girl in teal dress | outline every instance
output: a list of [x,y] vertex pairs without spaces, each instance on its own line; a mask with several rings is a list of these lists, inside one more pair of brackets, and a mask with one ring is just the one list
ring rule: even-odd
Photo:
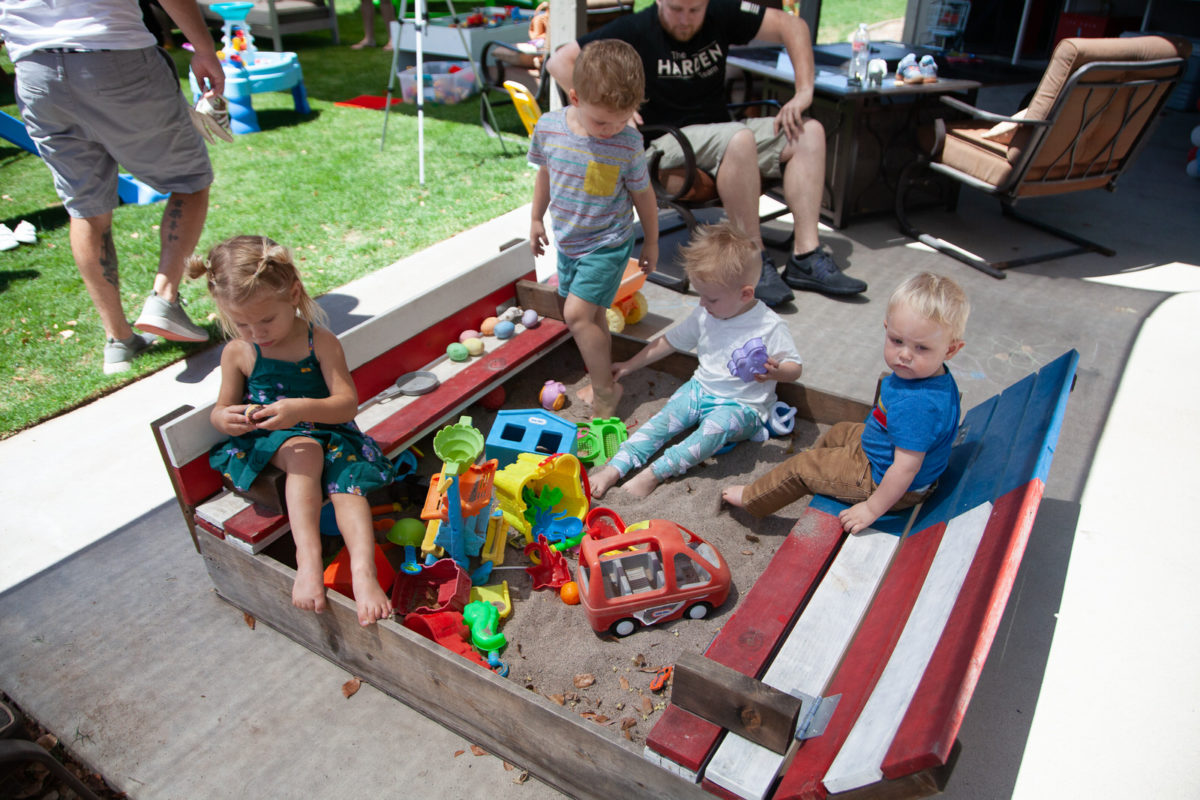
[[221,391],[210,418],[214,427],[232,438],[213,447],[209,463],[241,490],[247,489],[266,464],[273,464],[286,473],[286,503],[296,550],[297,573],[292,600],[296,607],[321,613],[326,608],[319,523],[323,492],[329,495],[350,556],[353,590],[360,624],[367,626],[392,613],[389,597],[379,584],[374,561],[375,543],[370,507],[364,494],[393,481],[393,467],[375,442],[361,432],[354,422],[359,400],[338,338],[324,326],[325,313],[307,293],[288,250],[263,236],[238,236],[214,246],[204,260],[194,256],[188,262],[189,278],[205,277],[225,330],[232,337],[221,354]]

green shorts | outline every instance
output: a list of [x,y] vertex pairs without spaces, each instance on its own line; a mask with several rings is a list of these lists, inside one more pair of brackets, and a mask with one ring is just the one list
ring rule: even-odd
[[608,308],[615,298],[633,248],[633,237],[622,244],[597,250],[575,259],[570,258],[559,252],[557,266],[558,284],[558,294],[565,298],[570,294],[602,308]]
[[[775,117],[756,117],[737,122],[691,125],[680,129],[691,144],[696,157],[698,167],[715,176],[725,151],[732,137],[743,128],[749,128],[754,134],[757,146],[759,171],[764,176],[777,179],[781,174],[780,157],[787,143],[786,135],[782,132],[776,133],[774,129]],[[683,152],[675,138],[670,135],[664,135],[652,141],[649,147],[662,153],[659,169],[678,168],[684,165]]]

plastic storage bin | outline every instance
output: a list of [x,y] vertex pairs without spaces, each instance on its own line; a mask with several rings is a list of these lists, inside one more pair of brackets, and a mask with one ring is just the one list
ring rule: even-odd
[[[423,90],[425,102],[448,104],[457,103],[473,95],[476,90],[474,73],[469,61],[435,61],[424,63],[423,78]],[[400,73],[401,92],[404,102],[415,103],[417,90],[417,78],[415,67],[409,67]]]

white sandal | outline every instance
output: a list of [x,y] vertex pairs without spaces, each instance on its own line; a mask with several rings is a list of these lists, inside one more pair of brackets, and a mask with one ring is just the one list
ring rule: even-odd
[[8,225],[0,224],[0,251],[5,251],[13,249],[19,246],[19,242],[11,229],[6,226]]
[[14,229],[13,234],[16,239],[19,243],[30,244],[35,244],[37,241],[37,232],[35,226],[26,220],[22,220]]

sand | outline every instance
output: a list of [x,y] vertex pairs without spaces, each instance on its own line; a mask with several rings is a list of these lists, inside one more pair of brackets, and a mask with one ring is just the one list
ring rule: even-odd
[[[550,589],[535,590],[523,566],[529,563],[519,549],[507,547],[504,567],[495,572],[492,581],[507,580],[513,600],[513,613],[502,625],[509,644],[500,657],[510,666],[508,678],[614,731],[636,745],[642,744],[670,698],[669,689],[654,693],[649,687],[660,667],[673,664],[682,652],[702,653],[769,562],[807,501],[800,501],[772,517],[758,521],[738,509],[720,508],[720,488],[732,483],[743,483],[785,459],[796,448],[808,447],[820,435],[817,426],[801,420],[791,435],[764,443],[744,442],[680,477],[664,482],[646,499],[632,498],[618,486],[594,504],[612,508],[628,525],[646,519],[666,519],[686,527],[713,544],[730,566],[733,581],[728,600],[703,620],[681,619],[641,629],[624,638],[593,631],[580,605],[567,605]],[[573,423],[590,418],[590,408],[574,398],[577,390],[588,383],[574,347],[565,345],[563,358],[545,359],[506,385],[505,409],[537,408],[537,394],[545,380],[553,378],[567,384],[570,404],[556,413]],[[630,430],[660,409],[681,381],[650,367],[626,378],[618,413]],[[493,415],[477,405],[468,410],[476,426],[487,435]],[[574,577],[577,558],[572,552],[567,559]]]

